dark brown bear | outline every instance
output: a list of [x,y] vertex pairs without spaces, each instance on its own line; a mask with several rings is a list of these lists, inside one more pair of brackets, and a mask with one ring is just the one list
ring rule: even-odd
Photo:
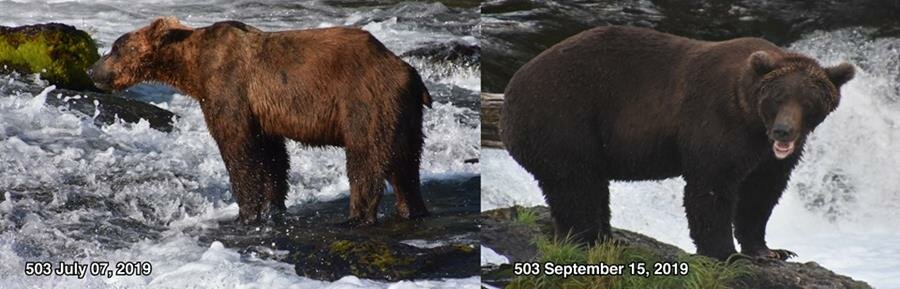
[[395,213],[405,219],[428,214],[420,192],[419,167],[423,141],[422,125],[423,107],[432,103],[428,92],[416,70],[391,52],[368,32],[353,28],[334,28],[270,32],[264,32],[242,23],[231,21],[195,29],[180,24],[176,18],[159,18],[147,26],[122,36],[113,43],[112,50],[92,67],[90,75],[98,87],[119,90],[143,81],[154,81],[168,84],[199,101],[210,133],[217,143],[230,177],[233,194],[240,208],[240,220],[247,222],[263,221],[284,211],[289,161],[285,146],[285,138],[316,146],[332,145],[345,147],[350,188],[350,214],[348,223],[353,225],[374,223],[385,180],[389,180],[396,194]]
[[513,158],[536,178],[552,211],[557,235],[573,234],[581,240],[590,243],[610,237],[609,182],[665,179],[682,175],[686,182],[684,200],[691,236],[700,254],[724,260],[735,253],[733,230],[744,254],[755,257],[786,259],[794,253],[784,250],[769,250],[764,238],[767,221],[799,159],[806,137],[837,106],[840,99],[839,87],[854,77],[854,67],[846,63],[826,68],[806,56],[786,51],[760,38],[743,38],[720,42],[698,41],[640,28],[602,27],[580,33],[546,50],[519,69],[507,86],[502,114],[503,140]]

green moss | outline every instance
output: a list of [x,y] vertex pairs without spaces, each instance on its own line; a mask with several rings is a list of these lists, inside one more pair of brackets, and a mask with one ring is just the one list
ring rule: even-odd
[[352,242],[347,240],[337,240],[339,241],[335,241],[330,244],[330,249],[332,252],[339,253],[344,253],[350,250],[352,245]]
[[458,245],[454,245],[453,248],[460,252],[465,253],[470,253],[474,251],[475,249],[475,247],[470,245],[460,244],[456,244]]
[[412,259],[395,255],[394,251],[384,243],[364,241],[337,240],[332,242],[329,246],[331,253],[338,256],[342,259],[347,261],[354,260],[360,265],[366,268],[355,268],[359,270],[374,270],[385,272],[394,271],[404,266],[410,265],[413,261]]
[[88,89],[95,89],[86,73],[86,69],[99,59],[96,46],[91,38],[86,32],[77,30],[70,26],[56,25],[51,24],[44,26],[33,26],[29,29],[3,28],[0,32],[0,69],[16,71],[27,74],[32,73],[40,73],[45,80],[64,88],[83,90]]
[[[635,288],[696,289],[729,289],[729,283],[749,272],[745,263],[739,262],[727,264],[700,256],[684,255],[676,258],[675,262],[686,263],[689,269],[686,275],[631,275],[629,267],[625,266],[625,274],[617,276],[608,275],[578,276],[566,277],[540,275],[515,278],[506,288],[514,289],[523,288],[543,288],[584,289],[594,288],[613,289]],[[602,262],[606,264],[644,264],[650,273],[654,270],[654,264],[662,262],[659,257],[649,251],[639,248],[630,247],[609,242],[586,248],[574,244],[568,239],[556,240],[538,239],[537,244],[539,254],[538,259],[539,263],[552,262],[558,264],[597,264]]]

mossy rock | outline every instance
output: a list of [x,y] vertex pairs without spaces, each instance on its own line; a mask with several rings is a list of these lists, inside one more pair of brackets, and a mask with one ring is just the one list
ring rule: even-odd
[[322,280],[336,280],[349,275],[367,279],[392,281],[416,279],[463,278],[479,275],[478,218],[480,214],[480,178],[476,176],[434,180],[425,180],[422,185],[423,196],[431,214],[423,219],[407,220],[391,217],[395,194],[386,194],[381,201],[379,223],[371,226],[351,227],[340,225],[347,218],[348,198],[324,202],[311,203],[289,207],[282,223],[275,223],[262,226],[248,226],[231,220],[219,222],[219,226],[203,231],[198,238],[205,243],[220,241],[227,247],[262,258],[272,259],[294,265],[297,275]]
[[416,276],[413,263],[417,263],[414,254],[415,248],[401,244],[367,240],[334,240],[329,245],[320,247],[316,251],[308,253],[297,253],[296,269],[299,274],[319,279],[333,280],[346,275],[352,275],[369,278],[393,280],[408,279]]
[[[451,267],[476,266],[479,253],[475,246],[456,244],[440,246],[433,248],[420,248],[388,240],[358,239],[343,239],[333,241],[327,246],[323,246],[312,252],[297,252],[292,258],[295,264],[295,269],[299,275],[320,279],[335,280],[347,275],[354,275],[362,278],[395,281],[409,279],[418,279],[452,277],[464,277],[447,274]],[[478,270],[471,270],[470,275],[476,275]]]
[[23,74],[40,73],[42,78],[62,88],[78,90],[97,90],[85,71],[100,58],[94,41],[89,34],[72,26],[56,23],[50,23],[25,26],[13,27],[0,26],[0,71],[7,73],[11,71],[16,71]]

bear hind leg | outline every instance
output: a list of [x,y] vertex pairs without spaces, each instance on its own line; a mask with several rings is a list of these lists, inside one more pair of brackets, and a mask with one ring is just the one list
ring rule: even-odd
[[608,240],[611,236],[609,198],[609,181],[605,179],[583,176],[572,174],[573,177],[562,180],[539,180],[539,184],[550,207],[555,226],[556,236],[558,240],[569,238],[577,243],[589,245]]
[[687,182],[684,191],[684,201],[690,234],[697,248],[697,254],[725,260],[735,253],[732,225],[732,220],[735,204],[735,195],[733,191],[726,189],[717,189],[701,184],[690,178],[686,178]]
[[418,157],[409,156],[398,161],[392,166],[389,179],[394,191],[396,200],[395,203],[395,214],[400,217],[406,219],[420,218],[429,215],[422,196],[419,171],[419,166],[420,162]]
[[394,144],[391,164],[388,174],[388,178],[394,190],[395,196],[395,215],[405,219],[419,218],[429,215],[421,193],[421,187],[419,171],[423,141],[423,137],[421,131],[421,120],[413,120],[414,125],[399,132],[399,134]]
[[378,149],[347,148],[346,152],[347,158],[347,173],[350,185],[350,211],[349,218],[344,225],[349,226],[361,226],[375,224],[377,217],[378,206],[383,195],[384,190],[385,168],[385,162],[383,157],[377,153]]

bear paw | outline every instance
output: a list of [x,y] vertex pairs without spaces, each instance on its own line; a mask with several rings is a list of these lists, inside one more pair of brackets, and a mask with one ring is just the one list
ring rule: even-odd
[[422,209],[423,210],[412,210],[414,211],[406,210],[395,210],[394,216],[397,218],[408,220],[416,219],[420,219],[428,216],[429,214],[430,213],[426,210]]
[[754,263],[762,265],[763,264],[767,264],[779,261],[785,261],[798,255],[792,251],[781,249],[761,249],[749,254],[741,253],[736,253],[730,256],[725,261],[730,264],[738,260],[748,260]]

